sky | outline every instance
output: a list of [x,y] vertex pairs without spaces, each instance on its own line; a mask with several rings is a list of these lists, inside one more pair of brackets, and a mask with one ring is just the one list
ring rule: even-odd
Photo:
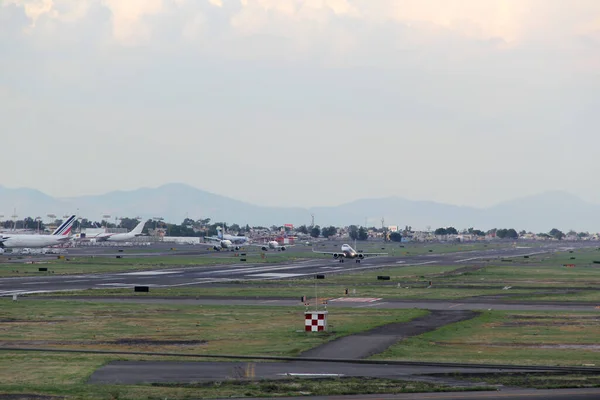
[[53,196],[77,196],[181,182],[215,193],[258,204],[302,207],[336,205],[357,199],[393,196],[483,207],[513,198],[559,189],[600,204],[598,152],[600,141],[600,0],[0,0],[0,113],[2,186],[35,188]]

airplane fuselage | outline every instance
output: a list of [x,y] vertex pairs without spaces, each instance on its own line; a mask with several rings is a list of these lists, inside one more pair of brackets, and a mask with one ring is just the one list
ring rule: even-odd
[[264,251],[270,250],[274,250],[285,251],[286,249],[286,247],[282,245],[281,245],[276,241],[270,241],[265,245],[260,248]]
[[9,248],[38,248],[58,245],[67,241],[70,237],[58,237],[54,235],[35,235],[2,235],[2,242],[0,243],[0,247]]

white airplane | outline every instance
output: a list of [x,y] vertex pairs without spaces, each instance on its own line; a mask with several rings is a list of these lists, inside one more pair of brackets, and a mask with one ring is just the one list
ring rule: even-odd
[[276,241],[269,241],[268,243],[264,244],[252,244],[252,246],[262,247],[261,248],[261,250],[264,251],[272,250],[285,251],[287,247],[291,247],[295,245],[281,245]]
[[146,221],[141,221],[132,231],[125,233],[103,233],[96,236],[93,238],[99,241],[119,242],[123,242],[128,241],[134,238],[139,236],[143,236],[142,232],[144,228]]
[[344,262],[345,258],[354,259],[356,263],[360,263],[363,258],[370,256],[384,256],[389,253],[368,253],[358,252],[351,247],[351,246],[347,244],[343,244],[341,247],[341,252],[324,252],[312,250],[314,253],[318,253],[323,254],[332,255],[334,259],[338,259],[340,262]]
[[223,234],[221,227],[217,227],[217,237],[204,237],[204,239],[213,241],[218,242],[230,242],[230,244],[241,245],[248,243],[249,238],[245,236],[236,236],[225,234]]
[[240,250],[240,246],[235,244],[230,240],[226,239],[222,239],[217,242],[213,243],[200,243],[200,245],[204,246],[208,246],[212,247],[215,251],[228,250],[234,251]]
[[73,224],[76,220],[76,216],[72,215],[57,228],[55,230],[51,235],[31,234],[0,234],[0,248],[36,248],[52,246],[61,244],[71,239],[70,235]]

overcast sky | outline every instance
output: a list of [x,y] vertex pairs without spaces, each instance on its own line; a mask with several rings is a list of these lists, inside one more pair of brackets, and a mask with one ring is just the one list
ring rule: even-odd
[[600,0],[0,0],[0,113],[2,186],[36,188],[54,196],[93,194],[180,182],[256,204],[306,206],[339,204],[359,198],[393,196],[479,206],[549,190],[564,190],[600,204]]

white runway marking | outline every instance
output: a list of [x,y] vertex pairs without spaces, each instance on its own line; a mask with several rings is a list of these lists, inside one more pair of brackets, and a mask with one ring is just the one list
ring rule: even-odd
[[41,281],[37,282],[32,282],[22,283],[22,285],[34,285],[50,283],[51,282],[45,281]]
[[338,298],[329,300],[329,301],[350,302],[366,302],[370,303],[375,302],[381,300],[381,298],[370,298],[350,297],[341,297],[343,298]]
[[68,283],[85,282],[90,282],[90,280],[86,279],[80,279],[78,280],[72,280],[64,281],[64,283]]
[[157,275],[176,274],[184,272],[180,270],[174,271],[162,271],[156,270],[154,271],[143,271],[127,273],[119,274],[120,275],[132,276],[149,275],[154,276],[152,275]]
[[276,375],[283,376],[289,376],[308,377],[340,377],[345,376],[344,374],[324,373],[280,373]]
[[436,261],[428,261],[430,262],[426,262],[411,264],[405,264],[408,266],[416,266],[430,264],[436,263]]
[[358,306],[355,308],[364,308],[368,307],[379,306],[383,304],[387,304],[387,302],[381,302],[379,303],[372,303],[364,305]]
[[254,277],[275,278],[285,278],[303,276],[303,274],[282,273],[263,273],[259,274],[255,274],[247,275],[245,276]]
[[456,263],[460,263],[474,260],[479,259],[486,258],[490,258],[490,256],[482,256],[480,257],[475,257],[459,260],[453,261]]

